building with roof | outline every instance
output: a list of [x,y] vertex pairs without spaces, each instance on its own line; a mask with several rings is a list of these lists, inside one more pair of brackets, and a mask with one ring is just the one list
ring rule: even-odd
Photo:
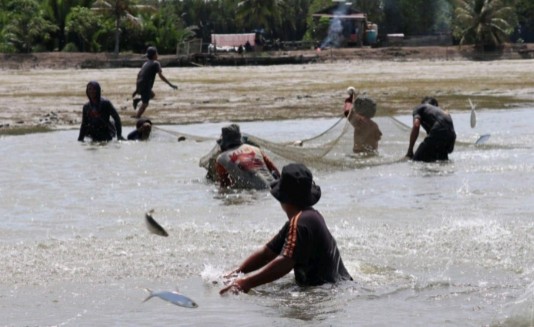
[[329,25],[327,34],[320,47],[332,47],[355,46],[360,46],[364,44],[372,44],[376,43],[377,25],[368,23],[366,14],[352,7],[352,3],[348,2],[340,2],[316,12],[312,16],[316,25],[319,25],[319,22],[328,19]]

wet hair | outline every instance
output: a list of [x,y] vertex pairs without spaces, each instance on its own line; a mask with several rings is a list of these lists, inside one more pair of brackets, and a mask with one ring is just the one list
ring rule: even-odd
[[421,103],[422,104],[429,104],[437,107],[438,105],[439,107],[438,102],[435,98],[426,96],[428,97],[424,97]]

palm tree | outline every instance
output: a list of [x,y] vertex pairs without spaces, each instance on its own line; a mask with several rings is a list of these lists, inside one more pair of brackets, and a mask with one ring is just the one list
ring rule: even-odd
[[476,48],[491,50],[501,47],[505,43],[517,24],[517,19],[514,8],[508,5],[502,0],[456,0],[455,19],[453,32],[454,36],[460,39],[460,45],[465,44],[474,44]]
[[36,46],[45,42],[50,38],[51,34],[57,30],[56,26],[45,19],[43,14],[39,7],[39,3],[35,0],[13,0],[7,3],[8,21],[3,30],[5,41],[17,51],[30,53]]
[[99,12],[105,12],[110,13],[113,15],[115,22],[115,41],[114,54],[119,55],[120,34],[120,28],[122,19],[125,18],[134,24],[134,25],[141,26],[141,20],[132,14],[133,10],[151,11],[155,9],[151,6],[145,5],[139,5],[133,4],[133,1],[129,0],[96,0],[92,6],[92,9]]
[[54,36],[56,40],[58,49],[62,50],[65,45],[66,41],[65,29],[67,17],[73,8],[77,6],[87,6],[93,1],[87,0],[47,0],[41,3],[46,13],[48,18],[58,26],[58,30],[56,32]]
[[237,18],[244,28],[250,30],[263,28],[272,33],[274,31],[280,26],[281,18],[281,7],[284,1],[280,0],[243,0],[237,4]]

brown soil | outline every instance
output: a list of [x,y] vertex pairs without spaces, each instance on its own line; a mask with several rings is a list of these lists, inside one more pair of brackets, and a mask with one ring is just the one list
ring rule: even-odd
[[[514,46],[507,46],[502,51],[482,53],[473,51],[471,47],[460,48],[456,46],[445,47],[441,46],[415,47],[393,47],[373,48],[369,47],[315,50],[279,51],[266,52],[244,55],[250,57],[256,56],[278,58],[304,56],[308,58],[315,57],[317,62],[327,62],[343,60],[377,60],[381,61],[398,60],[484,60],[507,59],[525,59],[534,58],[534,45],[523,45],[522,47]],[[96,68],[125,67],[137,67],[144,59],[141,54],[121,53],[118,57],[110,53],[74,53],[53,52],[49,53],[15,54],[0,54],[0,69],[59,69],[82,68],[89,66]],[[179,62],[176,55],[160,55],[159,59],[163,66],[180,65],[190,66],[190,58],[181,57]],[[217,53],[218,57],[239,57],[238,53]]]
[[[508,48],[499,53],[478,54],[467,48],[449,47],[416,47],[410,48],[391,47],[387,48],[353,48],[249,54],[245,56],[304,56],[314,59],[312,64],[295,65],[221,67],[173,66],[168,63],[176,63],[176,55],[160,56],[165,76],[180,87],[175,92],[157,78],[154,88],[156,95],[146,112],[146,116],[161,124],[181,124],[211,121],[235,121],[330,117],[339,116],[347,86],[353,86],[373,97],[379,105],[378,115],[407,112],[425,95],[435,95],[447,110],[468,110],[467,99],[472,99],[479,108],[505,108],[511,106],[530,106],[534,100],[534,60],[523,60],[534,54],[528,51],[520,53],[514,48]],[[0,135],[62,128],[79,128],[82,104],[86,101],[85,86],[88,80],[98,80],[103,88],[103,95],[110,99],[118,110],[125,125],[134,125],[131,97],[137,72],[144,60],[140,54],[121,54],[118,59],[109,54],[67,53],[38,53],[24,55],[0,54],[0,93],[4,97],[0,107]],[[132,67],[136,68],[80,69],[88,62],[99,67]],[[232,53],[217,55],[229,57],[240,55]]]

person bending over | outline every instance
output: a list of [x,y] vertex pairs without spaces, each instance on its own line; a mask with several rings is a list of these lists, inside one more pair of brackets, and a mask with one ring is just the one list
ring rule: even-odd
[[220,144],[221,151],[216,160],[216,179],[222,187],[250,189],[269,189],[270,183],[280,176],[278,169],[265,153],[258,147],[248,144],[243,143],[243,139],[238,124],[232,124],[222,128]]
[[279,202],[288,219],[280,231],[264,246],[252,254],[236,269],[225,275],[225,279],[235,277],[239,273],[247,274],[243,277],[236,279],[224,288],[220,290],[220,294],[246,292],[257,286],[272,282],[284,276],[293,270],[296,283],[301,286],[315,286],[327,283],[335,283],[352,279],[344,265],[335,240],[331,234],[322,215],[312,207],[318,202],[321,196],[321,189],[313,180],[313,176],[310,170],[303,164],[293,163],[283,167],[280,179],[271,184],[271,193]]
[[[448,160],[448,154],[453,153],[456,137],[453,122],[449,113],[443,110],[438,105],[438,101],[434,98],[430,97],[426,97],[422,100],[421,104],[414,108],[413,113],[413,125],[410,136],[409,145],[406,156],[414,161],[433,162],[440,160]],[[422,125],[428,135],[419,146],[414,154],[413,150],[415,143],[419,135],[420,126]]]

